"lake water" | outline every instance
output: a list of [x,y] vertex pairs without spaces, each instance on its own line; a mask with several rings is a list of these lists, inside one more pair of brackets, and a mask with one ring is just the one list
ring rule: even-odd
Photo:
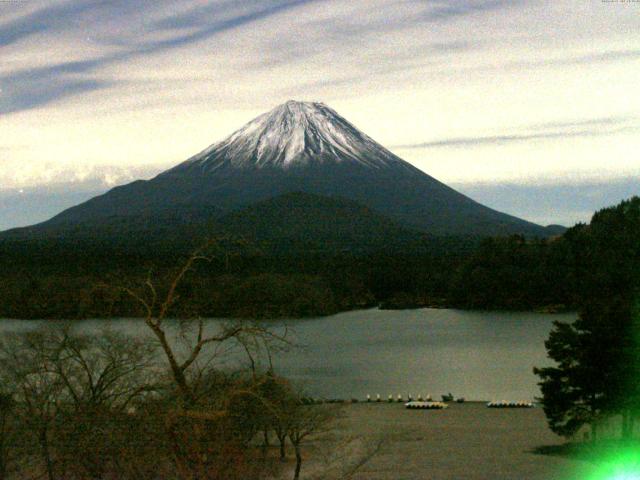
[[[532,367],[550,365],[543,345],[554,320],[573,321],[575,314],[556,315],[528,313],[466,311],[446,309],[430,309],[391,311],[373,309],[343,313],[329,317],[285,322],[297,347],[290,352],[275,355],[274,363],[277,371],[301,384],[311,395],[329,398],[365,398],[368,393],[374,398],[379,393],[384,400],[389,395],[430,395],[435,399],[448,392],[474,400],[532,400],[540,394]],[[87,320],[76,323],[76,328],[86,332],[98,331],[105,326],[134,335],[148,335],[142,320],[120,319],[116,320]],[[35,327],[43,322],[4,320],[0,322],[0,333]],[[282,328],[284,322],[268,322],[276,329]],[[215,327],[220,321],[209,319],[209,325]]]

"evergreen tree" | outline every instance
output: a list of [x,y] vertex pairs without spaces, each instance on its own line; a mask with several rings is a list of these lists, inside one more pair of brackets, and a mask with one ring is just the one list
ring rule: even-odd
[[570,231],[565,237],[572,245],[574,271],[580,309],[579,318],[572,324],[556,323],[546,344],[549,357],[558,364],[554,367],[533,369],[541,378],[540,384],[543,395],[543,405],[551,430],[569,437],[587,422],[594,427],[599,417],[622,413],[623,423],[623,435],[628,437],[633,434],[634,419],[640,412],[640,322],[638,305],[640,290],[640,198],[635,198],[596,213],[588,227]]

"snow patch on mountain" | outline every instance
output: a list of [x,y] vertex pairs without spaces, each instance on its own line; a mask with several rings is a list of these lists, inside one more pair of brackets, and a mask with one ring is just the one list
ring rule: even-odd
[[332,109],[322,103],[289,101],[253,120],[224,140],[211,146],[188,160],[178,168],[190,168],[198,167],[207,173],[223,167],[246,168],[256,168],[275,167],[284,169],[313,164],[325,164],[351,162],[377,169],[398,166],[408,167],[408,164],[363,133]]

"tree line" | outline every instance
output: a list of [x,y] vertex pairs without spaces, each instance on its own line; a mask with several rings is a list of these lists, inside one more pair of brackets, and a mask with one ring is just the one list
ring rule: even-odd
[[640,198],[635,197],[616,206],[599,211],[594,215],[590,224],[573,229],[566,234],[568,246],[579,316],[574,323],[556,322],[546,344],[548,354],[556,366],[534,369],[540,379],[543,405],[551,430],[569,438],[589,425],[592,439],[598,439],[599,427],[614,418],[620,418],[620,436],[630,440],[635,434],[640,412]]
[[[481,239],[468,237],[431,239],[418,250],[399,251],[306,253],[277,254],[227,246],[212,262],[197,266],[193,274],[181,284],[182,299],[173,306],[175,316],[194,310],[207,317],[265,318],[317,316],[380,305],[384,308],[410,308],[430,306],[481,309],[531,310],[536,309],[570,310],[576,307],[577,296],[572,253],[574,237],[570,232],[556,239],[528,239],[521,236]],[[132,284],[143,282],[149,270],[159,277],[169,278],[187,255],[179,249],[135,252],[91,244],[71,245],[63,241],[42,240],[33,244],[17,246],[10,242],[0,243],[0,318],[63,318],[138,317],[144,314],[138,305],[132,305],[122,292],[105,291],[99,286],[114,279],[125,279]]]

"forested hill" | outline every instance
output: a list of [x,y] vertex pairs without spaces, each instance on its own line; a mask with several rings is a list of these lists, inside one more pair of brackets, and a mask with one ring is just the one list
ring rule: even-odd
[[30,261],[32,256],[37,256],[39,261],[47,262],[57,255],[69,253],[83,257],[124,256],[137,256],[157,261],[159,256],[165,256],[170,262],[187,255],[210,238],[223,238],[232,239],[247,246],[244,253],[253,252],[263,255],[305,255],[316,254],[333,255],[346,252],[356,255],[383,251],[387,253],[398,251],[410,253],[432,251],[450,243],[447,237],[438,238],[428,233],[407,227],[363,205],[344,198],[323,196],[299,192],[292,192],[261,201],[237,211],[223,215],[214,207],[199,207],[180,205],[165,209],[159,214],[135,214],[92,218],[81,223],[57,222],[16,229],[0,233],[0,246],[8,257],[21,254]]
[[[471,237],[433,237],[407,229],[350,201],[326,200],[324,221],[305,224],[306,219],[318,218],[318,212],[311,212],[309,204],[318,205],[317,200],[304,195],[291,194],[217,220],[210,226],[224,233],[209,254],[212,260],[200,262],[180,286],[181,300],[174,308],[173,315],[238,316],[258,318],[312,316],[382,304],[386,308],[407,308],[421,306],[447,306],[482,309],[536,309],[559,310],[576,308],[582,256],[588,254],[593,231],[608,230],[621,209],[638,209],[640,201],[637,197],[596,213],[590,225],[577,225],[554,239],[527,239],[521,236],[482,239]],[[148,232],[131,231],[140,237],[140,250],[127,250],[107,241],[93,242],[90,230],[83,238],[54,235],[44,239],[5,236],[0,243],[0,317],[23,318],[73,318],[142,315],[116,286],[142,287],[149,275],[161,285],[182,265],[200,232],[201,224],[185,222],[186,228],[193,228],[192,244],[185,242],[178,248],[170,248],[173,223],[167,222],[165,236],[154,236],[149,232],[164,228],[159,224],[150,225]],[[332,236],[331,225],[347,225],[356,211],[359,220],[353,223],[346,243]],[[384,239],[392,231],[398,242],[389,249]],[[264,226],[280,227],[286,235],[276,235]],[[292,217],[297,217],[297,228],[286,228]],[[359,245],[363,248],[342,248],[345,244]],[[633,255],[634,245],[625,246]]]

